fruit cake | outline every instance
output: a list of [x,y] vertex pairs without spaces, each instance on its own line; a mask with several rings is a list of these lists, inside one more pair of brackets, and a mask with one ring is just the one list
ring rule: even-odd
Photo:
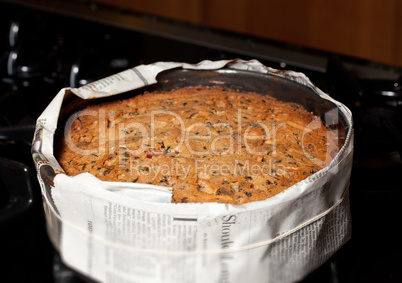
[[235,204],[242,204],[266,199],[275,195],[329,165],[340,148],[338,135],[323,123],[320,118],[296,103],[280,101],[268,95],[249,92],[243,92],[222,87],[197,86],[177,89],[169,91],[158,91],[146,93],[122,100],[116,100],[88,106],[70,117],[65,126],[63,138],[56,143],[57,159],[67,175],[73,176],[87,171],[103,181],[131,182],[158,185],[172,188],[172,203],[197,202],[217,202]]

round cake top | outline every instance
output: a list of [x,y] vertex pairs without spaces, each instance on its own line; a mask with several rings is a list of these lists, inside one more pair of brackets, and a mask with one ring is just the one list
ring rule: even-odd
[[307,111],[301,106],[295,103],[279,101],[270,96],[249,92],[241,92],[221,87],[209,87],[200,86],[176,89],[171,91],[147,93],[126,99],[89,106],[74,115],[68,120],[62,140],[56,143],[56,149],[58,161],[68,175],[72,176],[84,172],[88,172],[104,181],[136,182],[171,187],[173,191],[172,202],[217,202],[239,204],[266,199],[286,189],[330,164],[340,147],[337,134],[322,123],[319,117]]

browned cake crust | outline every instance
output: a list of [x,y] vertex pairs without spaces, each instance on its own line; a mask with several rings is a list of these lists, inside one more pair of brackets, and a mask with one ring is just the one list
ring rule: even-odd
[[87,107],[69,119],[63,141],[55,143],[58,150],[58,160],[68,175],[72,176],[84,172],[88,172],[105,181],[135,182],[165,186],[174,188],[172,202],[217,202],[239,204],[266,199],[277,194],[328,165],[339,149],[337,135],[321,123],[318,117],[307,111],[297,104],[281,102],[271,97],[253,93],[242,93],[219,87],[190,87],[167,92],[148,93],[124,100],[120,100]]

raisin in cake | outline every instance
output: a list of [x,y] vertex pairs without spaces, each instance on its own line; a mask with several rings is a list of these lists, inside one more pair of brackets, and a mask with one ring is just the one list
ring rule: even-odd
[[171,187],[173,191],[172,202],[217,202],[239,204],[266,199],[277,194],[328,165],[337,153],[339,148],[337,135],[321,122],[319,118],[306,110],[298,104],[278,101],[272,97],[254,93],[240,92],[220,87],[203,87],[199,86],[179,89],[167,92],[146,93],[127,99],[89,106],[69,119],[63,140],[58,143],[58,159],[66,174],[73,176],[83,172],[88,172],[105,181],[136,182]]

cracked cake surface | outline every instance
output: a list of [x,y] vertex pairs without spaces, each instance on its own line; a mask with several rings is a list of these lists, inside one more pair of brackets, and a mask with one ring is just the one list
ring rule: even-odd
[[170,91],[145,93],[131,98],[87,106],[81,111],[76,113],[69,119],[62,139],[56,143],[57,159],[67,175],[73,176],[83,172],[88,172],[104,181],[132,182],[158,185],[172,188],[172,202],[217,202],[239,204],[266,199],[277,194],[325,167],[330,163],[340,147],[337,133],[322,123],[319,117],[309,112],[297,103],[282,102],[270,96],[249,92],[241,92],[221,87],[198,86],[178,89]]

